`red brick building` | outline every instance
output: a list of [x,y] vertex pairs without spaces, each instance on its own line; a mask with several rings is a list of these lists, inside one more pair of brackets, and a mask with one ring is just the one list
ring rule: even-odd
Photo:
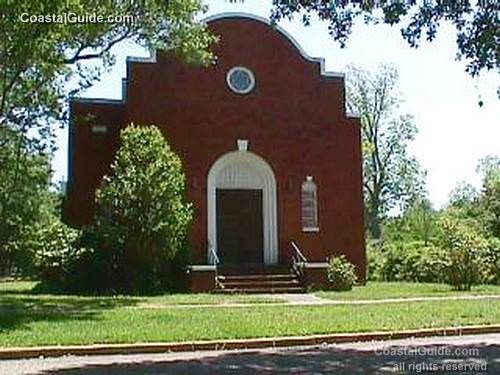
[[[190,238],[194,264],[211,265],[217,257],[221,265],[268,265],[289,264],[295,252],[292,241],[298,246],[309,263],[324,262],[329,255],[343,253],[356,265],[360,276],[364,278],[365,264],[360,133],[360,120],[345,114],[344,76],[324,71],[324,60],[309,58],[289,34],[252,15],[224,14],[207,20],[209,29],[221,38],[214,48],[218,63],[209,67],[188,66],[170,52],[159,52],[150,59],[129,58],[127,62],[127,74],[123,87],[123,100],[81,99],[71,102],[71,113],[68,191],[65,211],[67,222],[76,226],[91,223],[93,216],[93,195],[103,176],[107,172],[119,143],[119,131],[129,123],[158,125],[182,160],[187,177],[188,197],[197,210]],[[202,271],[213,272],[211,267],[197,267]]]

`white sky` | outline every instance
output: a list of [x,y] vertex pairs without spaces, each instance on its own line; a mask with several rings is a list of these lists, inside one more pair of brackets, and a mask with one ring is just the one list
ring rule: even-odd
[[[449,192],[460,181],[465,180],[479,186],[480,179],[475,170],[478,159],[490,154],[500,155],[500,104],[495,91],[500,85],[500,76],[497,71],[484,74],[478,79],[469,77],[464,70],[465,63],[455,60],[456,50],[454,29],[446,24],[438,31],[437,39],[430,43],[424,43],[417,49],[410,48],[400,35],[399,28],[384,25],[368,26],[361,23],[357,24],[346,48],[342,50],[328,34],[327,25],[315,21],[308,27],[303,26],[298,16],[293,22],[285,21],[280,23],[301,45],[310,56],[326,58],[326,70],[342,72],[347,64],[354,64],[366,69],[375,69],[379,63],[392,63],[399,69],[400,77],[399,89],[405,99],[403,110],[413,115],[420,134],[412,145],[413,153],[428,172],[427,181],[431,201],[438,207],[446,202]],[[127,42],[117,47],[117,64],[111,72],[103,76],[100,82],[86,92],[85,97],[121,98],[121,78],[125,76],[125,56],[148,56],[148,52]],[[225,12],[246,12],[268,17],[270,8],[270,0],[246,0],[244,4],[239,3],[233,4],[225,0],[205,0],[210,8],[207,15]],[[59,131],[57,143],[59,147],[54,162],[56,180],[65,180],[67,169],[67,129]],[[482,108],[477,105],[479,97],[486,103]]]

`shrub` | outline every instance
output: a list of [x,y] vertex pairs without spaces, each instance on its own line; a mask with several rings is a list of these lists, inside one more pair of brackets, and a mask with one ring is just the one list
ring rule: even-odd
[[16,254],[17,262],[23,269],[23,275],[29,275],[36,276],[43,282],[53,288],[63,289],[67,287],[74,269],[74,265],[77,260],[86,250],[79,247],[81,231],[72,228],[64,224],[56,217],[52,217],[51,220],[34,225],[26,230],[16,245]]
[[351,290],[353,286],[357,281],[357,277],[355,273],[355,266],[347,260],[344,255],[330,257],[328,264],[327,275],[331,285],[331,289],[341,291]]
[[384,281],[436,282],[444,282],[443,273],[447,265],[445,252],[440,248],[430,244],[426,245],[421,241],[416,241],[407,243],[403,242],[375,244],[368,245],[368,276],[369,280]]
[[496,284],[500,284],[500,238],[492,237],[487,240],[486,250],[484,255],[486,268],[485,273],[485,282],[490,283]]
[[96,194],[96,223],[87,231],[86,238],[97,251],[95,256],[87,261],[87,267],[95,271],[102,269],[107,270],[105,274],[100,273],[102,280],[93,286],[125,292],[149,292],[164,288],[168,281],[171,263],[186,246],[185,242],[188,228],[192,219],[192,207],[185,199],[185,179],[180,158],[172,151],[158,128],[154,126],[138,127],[132,125],[121,131],[121,145],[111,166],[111,173],[104,178]]
[[414,250],[416,255],[414,265],[408,264],[406,265],[410,275],[409,280],[417,282],[430,282],[441,283],[445,281],[444,275],[448,264],[445,250],[435,245],[429,244],[426,246],[421,246],[421,243],[420,246]]
[[385,243],[380,248],[380,250],[383,255],[383,261],[379,269],[380,274],[379,279],[386,281],[400,281],[407,280],[410,278],[406,269],[408,265],[412,263],[411,259],[413,255],[405,251],[399,244]]
[[369,241],[367,244],[367,259],[368,263],[367,268],[367,279],[370,281],[384,281],[384,279],[382,271],[385,266],[386,256],[383,246],[380,242],[373,241]]
[[447,258],[446,279],[448,283],[458,290],[470,290],[473,285],[478,284],[487,280],[488,268],[486,262],[485,254],[487,254],[487,244],[485,240],[474,227],[467,225],[453,217],[443,217],[440,224],[442,232],[441,240],[444,248],[447,252]]

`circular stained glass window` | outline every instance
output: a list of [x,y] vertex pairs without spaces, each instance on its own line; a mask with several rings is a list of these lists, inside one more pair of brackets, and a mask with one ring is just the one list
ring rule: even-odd
[[227,77],[227,82],[230,89],[236,93],[241,94],[246,94],[250,92],[254,88],[255,84],[255,78],[252,72],[248,69],[244,67],[234,67],[228,72]]

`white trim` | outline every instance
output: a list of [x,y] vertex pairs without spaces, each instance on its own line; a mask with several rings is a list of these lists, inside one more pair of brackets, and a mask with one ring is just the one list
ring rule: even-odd
[[[345,78],[345,74],[338,72],[326,71],[324,58],[316,57],[312,57],[305,52],[302,47],[290,33],[280,26],[276,24],[273,25],[268,19],[250,13],[238,12],[228,12],[209,16],[201,21],[207,23],[221,19],[232,18],[247,18],[259,21],[273,27],[287,38],[306,60],[320,65],[320,74],[323,76],[337,78]],[[109,104],[116,104],[125,103],[127,99],[128,81],[129,75],[129,63],[157,63],[157,55],[156,50],[149,50],[150,56],[148,57],[144,57],[128,56],[126,59],[126,72],[125,77],[122,78],[122,90],[121,99],[91,98],[86,98],[76,97],[71,100],[78,102]]]
[[303,227],[302,231],[305,232],[318,232],[320,231],[319,227]]
[[326,71],[325,64],[325,59],[320,57],[312,57],[306,53],[302,47],[292,35],[282,27],[276,24],[272,24],[270,20],[253,14],[241,12],[226,12],[224,13],[217,14],[204,18],[206,19],[201,20],[206,23],[222,19],[233,18],[246,18],[251,19],[262,22],[274,28],[286,37],[298,50],[302,56],[307,60],[311,62],[316,63],[320,65],[320,74],[324,76],[338,78],[344,78],[345,74],[337,72],[330,71]]
[[346,116],[347,118],[351,118],[360,119],[361,117],[362,116],[358,113],[350,112],[346,112]]
[[94,98],[78,97],[74,97],[69,100],[72,102],[99,104],[112,104],[117,105],[122,104],[125,102],[121,99],[117,99],[99,98]]
[[[229,88],[234,92],[241,95],[245,95],[248,94],[254,89],[255,85],[255,77],[252,71],[249,69],[243,66],[235,66],[228,71],[226,75],[226,81]],[[231,75],[236,71],[242,71],[249,75],[250,81],[250,85],[246,88],[243,90],[241,90],[235,87],[231,82]]]
[[107,127],[103,125],[92,125],[91,128],[92,133],[95,134],[105,134],[107,131]]
[[206,271],[215,272],[217,268],[216,266],[210,265],[190,265],[186,267],[188,268],[187,269],[191,271],[199,271],[197,272]]
[[238,139],[237,142],[237,146],[239,151],[248,151],[248,145],[249,143],[247,139]]
[[[318,209],[317,185],[314,180],[312,176],[306,176],[305,180],[301,186],[301,220],[303,225],[302,230],[304,232],[319,232]],[[307,198],[308,202],[311,206],[312,212],[309,212],[308,208],[305,204]],[[308,217],[308,213],[312,213],[312,217]]]
[[147,63],[156,63],[157,61],[157,55],[156,50],[151,49],[149,50],[150,56],[143,57],[135,56],[127,56],[126,59],[126,63],[130,62]]
[[122,78],[122,88],[121,99],[94,98],[78,97],[72,98],[73,101],[80,102],[96,104],[123,104],[127,101],[128,79],[130,71],[129,63],[157,63],[157,55],[156,50],[150,49],[149,52],[150,56],[147,57],[129,56],[126,57],[126,70],[125,77]]
[[309,268],[316,269],[321,268],[319,269],[328,268],[328,263],[326,262],[299,262],[301,263],[296,263],[302,268]]
[[[252,152],[233,151],[223,155],[216,160],[210,169],[207,181],[207,227],[208,243],[212,244],[217,253],[217,230],[216,225],[217,221],[216,210],[216,189],[221,188],[244,189],[262,189],[263,193],[264,257],[264,262],[266,265],[277,264],[278,260],[277,196],[276,187],[276,181],[273,170],[270,166],[263,158]],[[207,256],[210,264],[212,261],[212,255],[209,248],[207,250]]]

